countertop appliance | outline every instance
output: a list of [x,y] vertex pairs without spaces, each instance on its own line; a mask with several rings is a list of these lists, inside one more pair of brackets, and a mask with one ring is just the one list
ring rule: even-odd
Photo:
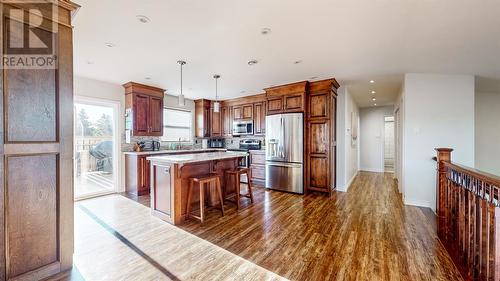
[[303,177],[304,170],[303,163],[303,159],[304,147],[303,143],[304,129],[304,120],[303,113],[290,113],[288,114],[279,114],[266,117],[266,175],[265,188],[272,189],[301,194],[304,194]]
[[237,120],[233,121],[233,126],[232,135],[234,136],[249,135],[253,135],[254,133],[254,127],[253,120],[244,120],[236,121]]
[[218,138],[216,139],[212,139],[208,140],[208,147],[211,148],[224,148],[225,146],[225,140],[222,138]]

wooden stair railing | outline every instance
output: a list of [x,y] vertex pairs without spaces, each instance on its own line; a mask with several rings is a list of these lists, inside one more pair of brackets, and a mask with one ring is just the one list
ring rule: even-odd
[[475,169],[460,165],[451,162],[451,155],[452,149],[446,148],[437,148],[437,155],[437,204],[436,208],[438,219],[438,236],[466,280],[500,280],[500,177],[485,173]]

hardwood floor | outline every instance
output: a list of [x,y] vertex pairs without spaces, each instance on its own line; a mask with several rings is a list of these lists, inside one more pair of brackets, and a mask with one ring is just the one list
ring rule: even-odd
[[276,279],[280,276],[292,280],[463,280],[436,236],[434,216],[431,210],[403,205],[391,175],[361,172],[347,193],[336,192],[331,198],[313,194],[302,196],[255,188],[254,193],[255,203],[251,205],[244,201],[239,212],[231,202],[226,204],[226,215],[221,218],[218,210],[210,208],[204,225],[193,219],[176,228],[150,216],[148,208],[118,195],[83,201],[75,209],[77,228],[75,261],[82,276],[87,280],[119,280],[130,276],[142,280],[183,280],[190,279],[205,280]]

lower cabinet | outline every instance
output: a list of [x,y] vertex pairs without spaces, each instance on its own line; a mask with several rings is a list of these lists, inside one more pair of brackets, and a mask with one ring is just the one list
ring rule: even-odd
[[126,176],[125,183],[125,188],[126,192],[132,194],[140,196],[141,195],[145,195],[150,193],[150,161],[146,160],[149,155],[126,155],[125,160],[125,171]]
[[251,179],[252,183],[263,185],[265,184],[266,175],[265,174],[265,151],[263,150],[251,150],[250,153],[250,168],[252,177]]

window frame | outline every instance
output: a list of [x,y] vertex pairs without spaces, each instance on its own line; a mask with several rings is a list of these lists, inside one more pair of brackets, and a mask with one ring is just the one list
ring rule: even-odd
[[[185,141],[185,140],[180,141],[183,143],[192,143],[194,142],[193,137],[193,121],[192,110],[180,108],[172,107],[165,106],[164,108],[163,106],[163,115],[165,116],[167,110],[178,111],[189,113],[190,119],[190,125],[188,126],[175,126],[163,124],[163,132],[165,132],[165,129],[169,128],[178,129],[189,129],[189,140]],[[160,141],[165,142],[172,142],[179,143],[179,141],[177,140],[167,140],[165,139],[165,135],[164,135],[160,137]]]

